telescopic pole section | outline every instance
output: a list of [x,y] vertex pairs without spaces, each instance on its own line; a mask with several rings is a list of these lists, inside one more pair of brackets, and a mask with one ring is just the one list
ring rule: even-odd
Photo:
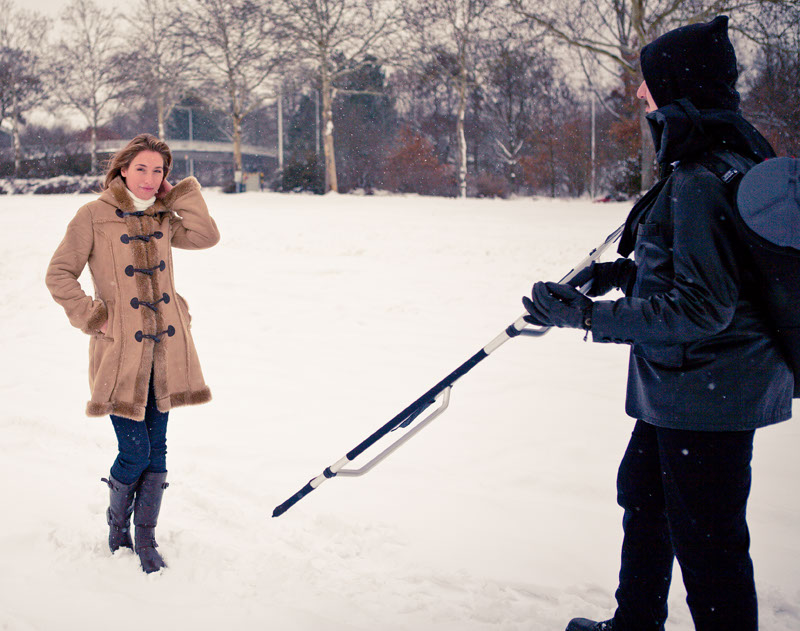
[[[516,320],[479,351],[368,437],[334,464],[324,469],[322,473],[312,479],[296,493],[274,509],[272,517],[278,517],[284,513],[301,499],[320,486],[323,482],[340,474],[347,476],[362,475],[408,440],[422,428],[443,412],[449,402],[450,390],[455,382],[510,339],[520,335],[542,336],[548,331],[549,327],[531,328],[524,318],[527,312]],[[393,430],[407,427],[443,393],[442,406],[418,424],[411,434],[399,440],[360,469],[347,471],[344,467]],[[562,283],[569,282],[577,273],[597,260],[622,235],[623,225],[606,238],[602,244],[593,250],[577,265],[561,279]]]
[[341,469],[390,432],[406,423],[409,417],[414,416],[431,405],[434,400],[446,389],[450,388],[454,382],[488,356],[486,350],[482,349],[464,363],[376,431],[335,463],[327,468],[319,475],[311,480],[302,488],[273,511],[273,517],[278,517],[300,500],[318,487],[327,479],[334,478]]

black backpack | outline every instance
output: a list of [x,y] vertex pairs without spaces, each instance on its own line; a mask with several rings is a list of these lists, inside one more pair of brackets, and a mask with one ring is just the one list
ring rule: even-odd
[[733,220],[740,239],[747,248],[753,263],[770,323],[776,333],[780,345],[793,370],[795,379],[794,398],[800,398],[800,159],[784,157],[768,159],[756,165],[734,153],[720,152],[701,162],[726,184],[732,187],[735,198]]

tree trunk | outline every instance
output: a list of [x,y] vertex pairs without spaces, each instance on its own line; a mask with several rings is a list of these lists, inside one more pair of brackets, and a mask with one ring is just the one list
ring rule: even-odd
[[284,145],[283,116],[283,93],[282,84],[280,84],[278,89],[277,106],[277,122],[278,128],[277,139],[278,145],[277,149],[278,157],[278,170],[279,176],[282,182],[284,169]]
[[90,157],[91,161],[90,172],[93,176],[98,173],[97,144],[98,144],[97,137],[97,117],[95,114],[91,128]]
[[458,158],[459,162],[458,171],[459,198],[467,198],[467,185],[466,181],[467,173],[467,148],[465,136],[465,118],[467,95],[467,72],[465,63],[461,64],[459,87],[459,103],[457,117],[457,126],[456,130],[458,146]]
[[18,104],[18,96],[15,89],[12,94],[12,109],[11,113],[12,121],[12,139],[14,158],[14,173],[15,177],[19,177],[21,170],[21,153],[20,130],[20,117],[17,110]]
[[323,129],[323,149],[325,160],[325,192],[333,191],[338,193],[338,185],[336,169],[334,139],[333,134],[334,129],[332,117],[332,89],[329,77],[326,70],[323,65],[322,76],[322,107]]
[[233,148],[234,168],[234,172],[243,172],[242,146],[241,123],[241,117],[237,111],[232,118],[233,132]]
[[158,136],[162,141],[166,140],[165,127],[165,114],[164,99],[160,95],[157,99],[157,114]]

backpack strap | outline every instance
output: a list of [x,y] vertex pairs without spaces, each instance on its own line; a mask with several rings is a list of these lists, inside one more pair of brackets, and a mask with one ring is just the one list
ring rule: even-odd
[[744,176],[757,162],[747,159],[742,156],[729,151],[716,151],[706,155],[697,162],[714,174],[727,186],[731,186],[735,194],[739,183]]
[[706,154],[696,162],[704,167],[716,176],[725,186],[729,204],[725,212],[726,217],[731,221],[734,228],[732,237],[739,253],[743,258],[739,266],[744,278],[748,279],[747,283],[755,287],[757,283],[751,271],[754,267],[750,250],[746,246],[746,241],[743,237],[743,228],[744,224],[739,213],[737,201],[739,186],[746,174],[756,163],[737,154],[727,151],[719,151]]

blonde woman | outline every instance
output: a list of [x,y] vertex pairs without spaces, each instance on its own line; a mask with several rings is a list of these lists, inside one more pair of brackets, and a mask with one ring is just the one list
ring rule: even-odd
[[[175,290],[171,248],[202,249],[214,246],[220,238],[195,178],[186,178],[173,187],[166,181],[173,161],[168,145],[150,134],[140,134],[111,158],[100,197],[80,208],[70,224],[47,269],[46,283],[54,299],[63,307],[72,325],[89,335],[89,377],[91,396],[86,409],[87,416],[110,416],[118,441],[119,452],[105,481],[110,488],[110,505],[107,512],[110,551],[123,547],[134,549],[145,572],[155,572],[167,566],[156,548],[155,529],[166,483],[166,428],[170,408],[208,402],[212,397],[203,377],[191,334],[188,306]],[[87,262],[94,281],[95,297],[88,296],[77,281]],[[130,533],[131,514],[136,528],[133,540]]]

